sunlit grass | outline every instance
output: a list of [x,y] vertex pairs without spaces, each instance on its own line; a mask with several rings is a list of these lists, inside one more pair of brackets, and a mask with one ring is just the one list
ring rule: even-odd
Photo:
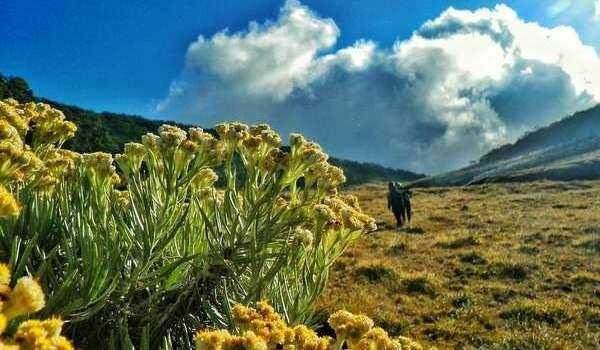
[[[318,303],[320,308],[333,311],[341,307],[357,312],[364,312],[393,334],[407,335],[443,349],[447,348],[472,349],[590,349],[598,346],[600,330],[600,256],[597,252],[600,215],[600,182],[578,182],[568,183],[541,182],[528,184],[494,184],[461,188],[416,189],[413,197],[414,221],[398,232],[388,229],[367,236],[341,258],[344,270],[334,270],[332,283]],[[365,211],[393,229],[393,218],[386,208],[386,186],[382,184],[357,187],[352,190],[365,205]]]

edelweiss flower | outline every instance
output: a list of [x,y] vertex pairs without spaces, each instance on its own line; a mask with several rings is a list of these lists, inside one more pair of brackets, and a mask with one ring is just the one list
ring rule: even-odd
[[313,234],[310,230],[302,228],[296,228],[294,232],[294,239],[299,242],[306,247],[310,247],[312,245],[313,239]]
[[21,207],[12,194],[4,187],[0,185],[0,217],[4,217],[16,215],[20,214]]

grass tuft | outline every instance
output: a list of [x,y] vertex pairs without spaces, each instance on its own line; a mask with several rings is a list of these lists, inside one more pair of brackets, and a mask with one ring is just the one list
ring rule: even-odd
[[462,292],[458,293],[452,297],[451,298],[451,305],[455,308],[459,309],[464,308],[466,308],[472,305],[474,301],[473,302],[473,297],[469,294]]
[[421,235],[425,234],[426,231],[421,227],[417,227],[408,227],[402,230],[405,232],[410,234]]
[[588,272],[581,272],[572,276],[571,280],[573,284],[578,285],[576,286],[589,285],[600,285],[600,276],[597,274],[592,273]]
[[534,264],[523,261],[515,260],[509,260],[507,257],[499,260],[493,261],[487,265],[485,269],[482,272],[482,277],[489,279],[497,278],[502,279],[511,279],[521,281],[526,279],[530,275],[531,271],[535,268]]
[[586,308],[583,312],[583,318],[589,323],[598,327],[600,326],[600,307],[593,307],[589,308]]
[[572,305],[559,301],[552,300],[550,301],[542,301],[520,300],[510,305],[500,312],[499,316],[503,319],[523,323],[546,323],[552,325],[556,325],[571,320],[573,317]]
[[405,253],[408,248],[408,246],[405,242],[401,242],[396,244],[395,244],[388,248],[386,252],[389,255],[400,255],[404,253]]
[[600,253],[600,235],[592,234],[574,242],[574,245],[578,248],[589,250],[596,253]]
[[472,235],[463,236],[448,238],[444,238],[436,242],[436,246],[447,249],[457,249],[466,247],[475,246],[480,244],[480,240]]
[[536,331],[526,334],[512,334],[507,336],[489,349],[500,350],[513,350],[517,349],[522,350],[555,350],[572,349],[570,343],[554,332],[544,331]]
[[539,253],[540,251],[540,249],[538,247],[530,245],[525,244],[523,245],[522,245],[518,248],[519,252],[530,255],[535,255]]
[[466,263],[478,265],[485,264],[487,261],[483,255],[482,254],[475,251],[468,251],[470,252],[463,253],[459,255],[459,258],[461,262]]
[[394,278],[396,274],[394,270],[386,266],[380,265],[370,265],[368,266],[361,266],[356,269],[356,274],[365,278],[370,282],[376,282],[388,279]]
[[418,273],[414,274],[408,274],[401,276],[401,284],[403,288],[407,293],[416,294],[421,294],[425,295],[434,296],[438,294],[438,290],[441,284],[440,280],[434,274],[426,273]]

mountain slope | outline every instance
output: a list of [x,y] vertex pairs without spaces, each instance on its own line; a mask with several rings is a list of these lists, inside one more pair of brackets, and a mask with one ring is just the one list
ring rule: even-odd
[[483,156],[478,163],[458,170],[439,175],[417,180],[414,184],[418,186],[440,186],[473,184],[489,182],[527,181],[546,179],[551,180],[581,180],[600,179],[600,105],[575,114],[538,130],[525,135],[513,144],[508,144],[491,151]]
[[[166,123],[186,128],[190,126],[168,121],[149,120],[143,117],[105,112],[100,113],[42,98],[36,98],[24,79],[16,77],[6,77],[0,74],[0,99],[14,98],[22,102],[37,101],[47,103],[64,112],[67,119],[76,123],[78,127],[75,137],[65,144],[66,148],[80,152],[93,152],[100,151],[114,154],[121,151],[123,146],[126,142],[139,141],[142,135],[151,132],[156,133],[159,126]],[[330,162],[344,169],[347,179],[347,185],[355,185],[370,182],[393,181],[412,181],[424,177],[424,175],[403,170],[388,168],[375,164],[358,162],[349,160],[332,158]]]
[[480,163],[487,163],[511,158],[544,148],[549,147],[579,139],[583,139],[596,137],[600,137],[600,105],[580,112],[532,132],[528,133],[513,144],[508,144],[493,150],[481,157]]

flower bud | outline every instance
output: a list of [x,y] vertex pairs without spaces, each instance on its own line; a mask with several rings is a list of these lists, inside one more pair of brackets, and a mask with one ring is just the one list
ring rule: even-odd
[[4,306],[2,313],[9,319],[25,314],[40,311],[45,305],[45,299],[44,294],[39,284],[32,277],[21,277],[18,281],[11,293],[9,299]]
[[0,185],[0,217],[6,217],[20,214],[21,207],[12,194],[4,187]]
[[203,189],[209,187],[211,187],[214,183],[218,181],[218,176],[212,169],[208,168],[204,168],[199,171],[194,177],[192,181],[192,185],[197,189]]
[[294,239],[299,242],[303,245],[307,247],[311,247],[313,240],[313,234],[310,230],[298,227],[294,231]]

